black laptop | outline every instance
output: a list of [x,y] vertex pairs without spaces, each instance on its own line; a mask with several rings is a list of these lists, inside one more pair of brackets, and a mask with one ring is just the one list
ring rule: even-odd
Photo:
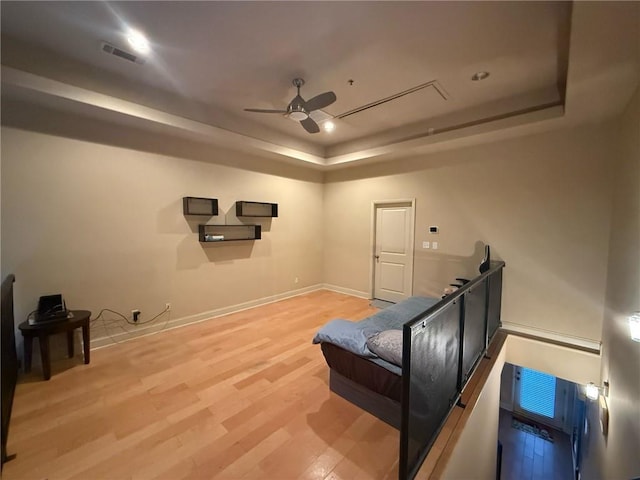
[[68,313],[63,297],[60,293],[55,295],[41,296],[38,303],[38,309],[33,319],[33,323],[39,323],[61,321],[67,319]]

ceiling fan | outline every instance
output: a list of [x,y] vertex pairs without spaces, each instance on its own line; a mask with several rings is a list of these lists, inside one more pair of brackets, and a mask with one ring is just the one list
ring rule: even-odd
[[330,91],[320,94],[306,101],[300,96],[300,89],[306,82],[301,78],[295,78],[292,82],[297,89],[297,94],[289,104],[285,110],[267,109],[244,109],[244,111],[262,113],[276,113],[284,115],[293,120],[298,121],[308,133],[318,133],[320,129],[317,123],[309,116],[311,112],[324,108],[336,101],[336,96],[334,92]]

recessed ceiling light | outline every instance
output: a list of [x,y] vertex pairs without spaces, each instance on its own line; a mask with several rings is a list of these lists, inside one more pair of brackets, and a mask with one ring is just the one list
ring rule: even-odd
[[335,130],[335,124],[333,121],[329,120],[328,120],[324,122],[323,123],[323,128],[325,131],[330,133],[331,132]]
[[489,72],[484,71],[480,71],[478,72],[477,72],[470,78],[474,81],[478,81],[486,79],[490,75]]
[[144,54],[150,52],[150,46],[148,41],[144,35],[138,31],[134,30],[130,30],[127,34],[127,39],[130,45],[136,52]]

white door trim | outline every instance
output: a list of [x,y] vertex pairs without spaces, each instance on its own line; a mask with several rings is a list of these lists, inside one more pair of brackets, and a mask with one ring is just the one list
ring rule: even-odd
[[369,298],[374,299],[375,257],[375,245],[376,223],[376,210],[378,207],[389,206],[397,204],[410,204],[412,212],[410,219],[410,250],[411,254],[410,277],[410,294],[413,295],[413,276],[415,252],[415,222],[416,210],[415,206],[416,202],[415,198],[404,198],[406,199],[374,200],[372,203],[371,213],[370,246],[369,252],[370,258],[369,293]]

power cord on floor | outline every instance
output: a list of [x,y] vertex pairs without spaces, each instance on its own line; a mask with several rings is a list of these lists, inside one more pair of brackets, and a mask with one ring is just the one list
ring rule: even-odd
[[95,318],[91,320],[92,323],[95,322],[101,318],[104,312],[109,312],[117,315],[129,324],[134,325],[142,325],[147,324],[152,322],[158,318],[162,315],[171,309],[168,307],[164,307],[166,308],[152,318],[148,320],[135,322],[131,320],[123,314],[114,310],[103,308]]
[[[163,315],[168,313],[166,320],[160,329],[160,331],[165,329],[171,317],[170,312],[170,308],[168,305],[165,309],[150,319],[145,321],[134,322],[120,312],[106,308],[101,310],[95,318],[90,320],[92,326],[101,318],[103,328],[106,335],[115,343],[121,343],[109,332],[108,327],[116,327],[121,329],[124,333],[129,334],[134,333],[137,329],[137,328],[130,330],[123,327],[121,319],[105,319],[104,313],[108,312],[116,315],[126,322],[126,324],[137,326],[150,324]],[[106,323],[111,320],[109,324]]]

